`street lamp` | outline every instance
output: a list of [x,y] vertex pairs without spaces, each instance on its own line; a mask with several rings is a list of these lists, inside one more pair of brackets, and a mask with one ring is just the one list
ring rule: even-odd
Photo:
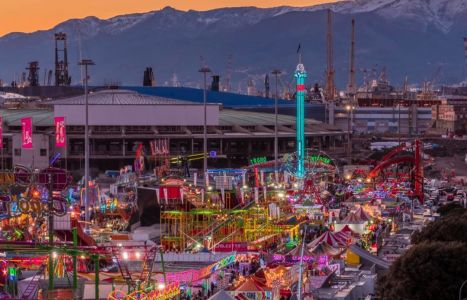
[[350,135],[351,127],[351,120],[353,109],[356,107],[349,105],[348,104],[345,108],[347,112],[348,126],[347,139],[348,137],[348,156],[350,159],[350,163],[352,163],[351,151],[352,147],[351,142],[351,133]]
[[207,82],[207,73],[210,73],[211,71],[206,65],[199,70],[200,73],[203,73],[204,77],[203,96],[204,112],[204,116],[203,137],[203,150],[204,154],[203,165],[203,173],[205,177],[205,182],[206,184],[207,168],[207,109],[206,105],[207,99],[207,86],[206,88]]
[[[275,161],[274,166],[275,172],[277,175],[278,169],[278,77],[281,73],[281,71],[275,68],[272,72],[273,75],[275,75],[275,126],[274,147],[274,155]],[[277,182],[277,177],[276,180]]]
[[300,263],[298,287],[297,297],[298,299],[302,299],[302,284],[303,278],[302,280],[303,274],[303,260],[305,245],[305,240],[308,227],[307,223],[303,229],[299,232],[303,234],[302,241],[300,256]]
[[85,137],[84,135],[85,141],[85,199],[84,203],[85,209],[85,214],[86,228],[90,220],[90,213],[88,209],[89,205],[89,160],[90,156],[89,149],[89,132],[88,99],[88,66],[96,65],[93,61],[89,59],[84,59],[79,62],[79,66],[84,66],[85,70],[84,86],[85,100]]

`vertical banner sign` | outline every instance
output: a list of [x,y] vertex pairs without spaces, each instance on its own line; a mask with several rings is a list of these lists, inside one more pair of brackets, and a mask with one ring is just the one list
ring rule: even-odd
[[55,126],[55,143],[56,147],[60,148],[61,147],[66,147],[66,132],[65,121],[65,117],[56,117],[54,118]]
[[3,149],[3,118],[4,117],[0,116],[0,149]]
[[21,120],[22,130],[22,148],[27,149],[31,149],[33,148],[32,135],[32,120],[31,116],[26,118],[22,118]]
[[156,190],[156,199],[158,204],[160,205],[160,190],[158,187]]
[[255,203],[258,204],[259,202],[259,191],[258,187],[255,187],[254,190],[254,195]]
[[193,177],[195,178],[193,180],[195,188],[197,185],[197,172],[194,172]]
[[180,188],[180,196],[181,202],[183,205],[184,201],[184,193],[183,188]]
[[166,204],[167,206],[168,204],[168,191],[165,187],[163,190],[163,191]]

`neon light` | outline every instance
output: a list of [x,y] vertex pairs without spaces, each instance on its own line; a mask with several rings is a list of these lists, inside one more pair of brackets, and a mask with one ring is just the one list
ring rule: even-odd
[[267,162],[267,157],[263,156],[261,157],[255,157],[251,159],[250,160],[250,165],[253,165],[265,163]]
[[312,162],[320,162],[326,164],[331,164],[332,162],[333,161],[329,158],[324,156],[317,155],[313,155],[308,157],[308,159]]

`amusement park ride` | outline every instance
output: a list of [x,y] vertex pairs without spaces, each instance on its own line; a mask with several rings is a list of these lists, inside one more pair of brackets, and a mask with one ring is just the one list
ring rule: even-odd
[[[306,148],[304,107],[306,70],[300,60],[295,73],[296,83],[296,152],[282,155],[276,162],[263,157],[251,158],[249,165],[239,169],[210,169],[198,183],[198,174],[190,174],[189,163],[211,154],[203,153],[170,157],[168,140],[160,139],[150,144],[154,166],[156,200],[159,212],[160,244],[140,248],[119,245],[117,239],[100,243],[98,239],[104,235],[104,224],[113,218],[128,226],[137,206],[136,189],[143,179],[145,167],[145,153],[142,144],[137,147],[134,172],[121,171],[120,178],[127,178],[106,198],[102,195],[98,184],[91,181],[89,194],[93,219],[88,223],[82,221],[83,184],[71,188],[71,180],[66,170],[50,167],[37,172],[18,166],[12,171],[0,171],[0,215],[3,239],[0,243],[0,250],[17,256],[16,263],[10,256],[3,260],[5,270],[33,260],[38,272],[20,296],[11,288],[11,294],[29,299],[38,293],[38,276],[47,280],[45,298],[52,295],[56,282],[72,273],[72,279],[67,286],[76,292],[79,284],[78,275],[83,276],[90,269],[94,270],[95,296],[99,300],[100,264],[117,266],[119,274],[113,276],[113,281],[125,282],[129,291],[113,290],[107,299],[126,299],[167,300],[179,294],[181,281],[171,280],[164,267],[164,251],[219,252],[236,252],[257,251],[285,241],[286,246],[295,247],[300,241],[301,224],[310,221],[297,207],[317,206],[324,210],[333,199],[325,193],[330,187],[340,189],[344,181],[334,160],[324,151]],[[420,140],[415,140],[413,144],[402,144],[385,155],[366,176],[366,184],[374,183],[389,166],[412,163],[413,196],[423,203],[423,170]],[[210,275],[211,269],[231,264],[230,260],[197,272],[198,280]],[[132,271],[128,259],[130,251],[142,264],[139,272]],[[176,177],[171,174],[171,164],[178,164],[181,170]],[[161,272],[155,272],[157,260],[161,262]],[[126,194],[127,202],[120,200],[119,194]],[[18,279],[14,277],[3,282],[7,284]],[[322,225],[322,218],[311,221]]]

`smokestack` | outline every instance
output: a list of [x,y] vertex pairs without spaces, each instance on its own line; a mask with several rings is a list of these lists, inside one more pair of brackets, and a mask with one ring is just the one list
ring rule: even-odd
[[268,98],[269,98],[270,91],[270,87],[269,78],[268,74],[266,74],[265,79],[265,97]]
[[155,83],[153,71],[152,67],[147,67],[144,72],[143,82],[143,86],[155,86]]
[[217,92],[219,91],[220,83],[220,76],[218,75],[213,75],[212,78],[211,90]]

